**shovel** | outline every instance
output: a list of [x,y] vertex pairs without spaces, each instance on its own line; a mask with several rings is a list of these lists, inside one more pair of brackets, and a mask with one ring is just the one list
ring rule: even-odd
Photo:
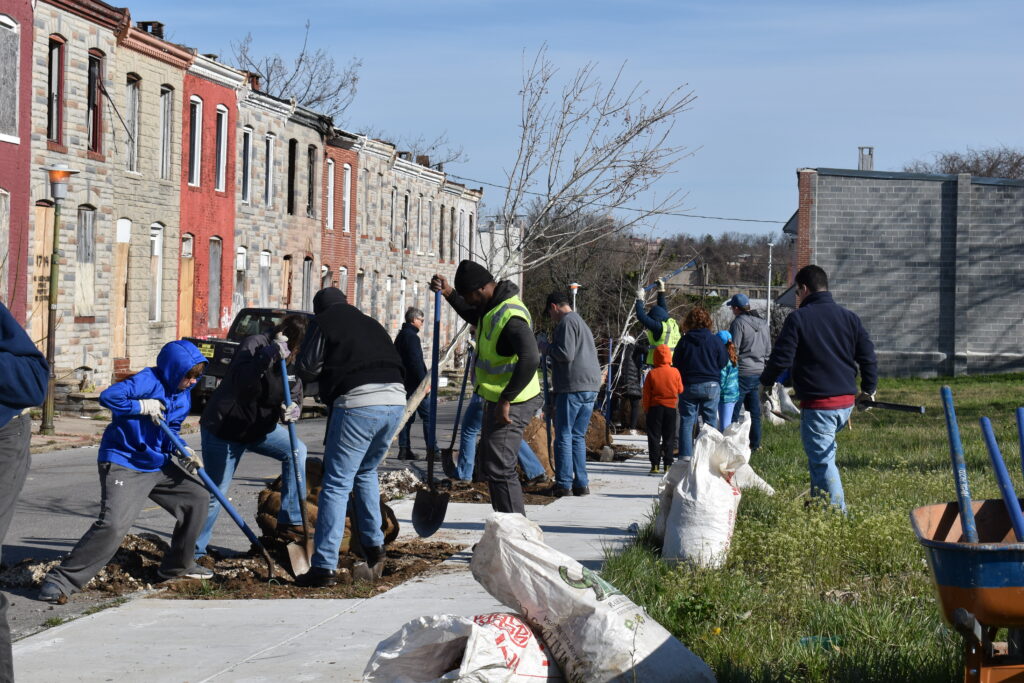
[[557,474],[557,469],[552,446],[552,423],[550,395],[549,388],[547,354],[541,355],[541,362],[543,382],[544,410],[546,437],[546,444],[548,452],[549,463],[553,471]]
[[[237,511],[206,473],[204,467],[198,467],[195,472],[206,489],[216,498],[223,508],[244,533],[248,539],[260,552],[267,565],[267,582],[273,578],[273,563],[266,549],[252,530],[244,521]],[[167,435],[183,462],[188,460],[188,452],[185,445],[180,438],[163,420],[159,420],[158,424],[162,431]]]
[[439,349],[441,310],[441,292],[436,291],[434,301],[434,325],[432,347],[431,390],[429,398],[428,446],[427,453],[427,476],[428,490],[421,490],[417,492],[412,513],[412,521],[414,529],[420,537],[425,538],[433,535],[443,525],[450,494],[437,492],[433,474],[434,470],[436,431],[437,399],[439,366]]
[[466,357],[466,365],[454,422],[451,440],[449,447],[441,450],[442,464],[442,469],[447,477],[454,479],[457,473],[453,458],[454,454],[454,448],[457,437],[461,419],[464,397],[470,371],[473,361],[473,352],[471,348]]
[[[303,530],[303,540],[302,544],[295,542],[288,543],[286,547],[293,575],[297,577],[309,571],[311,566],[311,559],[313,552],[313,545],[312,540],[309,536],[306,503],[307,493],[303,474],[300,470],[297,442],[296,425],[292,422],[288,422],[292,466],[295,480],[296,494],[298,498]],[[287,365],[286,360],[282,358],[280,364],[284,393],[284,401],[290,401],[291,394],[288,379]]]

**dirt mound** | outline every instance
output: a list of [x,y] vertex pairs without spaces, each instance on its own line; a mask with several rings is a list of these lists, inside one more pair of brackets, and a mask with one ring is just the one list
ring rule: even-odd
[[[445,480],[438,483],[438,491],[449,492],[451,502],[490,504],[491,501],[487,484],[483,482],[468,482]],[[551,484],[539,486],[530,486],[523,484],[524,503],[530,505],[546,505],[556,500],[551,493],[552,488]]]
[[587,451],[590,453],[599,453],[604,446],[611,446],[610,432],[604,417],[599,411],[595,410],[592,414],[585,438]]
[[[540,461],[549,477],[554,477],[554,472],[553,464],[547,441],[547,433],[544,419],[540,417],[534,417],[524,430],[523,435],[523,440],[525,440]],[[552,425],[552,439],[554,436],[554,431]]]

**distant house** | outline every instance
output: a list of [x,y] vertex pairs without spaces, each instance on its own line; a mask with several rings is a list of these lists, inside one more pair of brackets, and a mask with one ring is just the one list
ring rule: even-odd
[[883,374],[927,376],[1024,370],[1024,181],[955,175],[944,175],[806,168],[798,171],[799,209],[784,231],[793,238],[789,258],[790,278],[802,266],[813,263],[826,269],[836,301],[859,314],[875,342]]

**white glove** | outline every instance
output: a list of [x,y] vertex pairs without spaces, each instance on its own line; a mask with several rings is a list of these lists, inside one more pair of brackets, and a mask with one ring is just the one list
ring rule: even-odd
[[636,299],[642,301],[645,299],[645,292],[643,288],[642,287],[638,287],[636,291]]
[[139,399],[139,415],[149,416],[155,424],[160,424],[158,423],[165,418],[165,406],[159,399]]
[[297,403],[292,402],[286,405],[282,403],[281,408],[282,421],[286,423],[293,423],[299,421],[301,414],[301,406]]
[[273,341],[278,347],[277,351],[278,359],[285,359],[289,356],[291,352],[288,346],[288,337],[279,331],[275,336]]
[[190,447],[186,446],[185,448],[187,459],[184,464],[184,466],[191,474],[196,474],[198,469],[204,467],[203,459]]
[[658,292],[665,292],[666,288],[665,283],[663,279],[660,278],[656,280],[658,287]]
[[875,401],[875,394],[873,393],[869,394],[864,392],[860,392],[856,399],[856,406],[858,411],[863,411],[870,410],[871,407],[863,405],[863,401]]

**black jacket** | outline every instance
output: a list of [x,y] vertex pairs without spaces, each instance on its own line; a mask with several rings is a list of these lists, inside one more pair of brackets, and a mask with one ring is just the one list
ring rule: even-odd
[[394,345],[400,356],[405,372],[405,386],[407,395],[412,395],[428,372],[426,367],[418,330],[413,324],[405,322],[396,336]]
[[696,328],[685,333],[677,345],[673,355],[673,366],[679,370],[684,386],[701,383],[719,382],[721,370],[729,363],[729,355],[722,340],[705,328]]
[[856,378],[859,367],[862,391],[873,394],[877,386],[877,362],[872,341],[857,315],[835,303],[829,291],[811,293],[801,303],[800,307],[787,317],[760,379],[762,385],[771,386],[785,369],[792,368],[793,386],[799,399],[825,398],[857,394]]
[[349,304],[334,304],[317,314],[307,333],[295,365],[296,374],[308,383],[318,379],[321,400],[329,406],[339,397],[355,388],[366,384],[389,383],[403,384],[404,371],[401,359],[389,335],[379,323]]
[[627,396],[634,396],[638,397],[642,395],[641,366],[644,359],[643,353],[636,344],[629,344],[623,350],[620,373],[619,385],[623,394]]
[[[512,375],[501,397],[510,401],[526,387],[538,370],[540,361],[540,353],[532,330],[523,318],[513,318],[506,324],[498,338],[496,346],[497,351],[504,356],[519,356]],[[510,281],[505,280],[498,283],[490,300],[479,310],[470,305],[454,290],[447,299],[461,318],[480,329],[480,320],[483,315],[504,301],[519,294],[519,287]]]
[[[219,438],[232,442],[249,443],[258,441],[274,430],[279,420],[284,393],[276,347],[265,333],[246,337],[237,348],[224,378],[208,400],[199,423]],[[292,401],[300,403],[302,395],[302,383],[297,379],[291,389]]]

